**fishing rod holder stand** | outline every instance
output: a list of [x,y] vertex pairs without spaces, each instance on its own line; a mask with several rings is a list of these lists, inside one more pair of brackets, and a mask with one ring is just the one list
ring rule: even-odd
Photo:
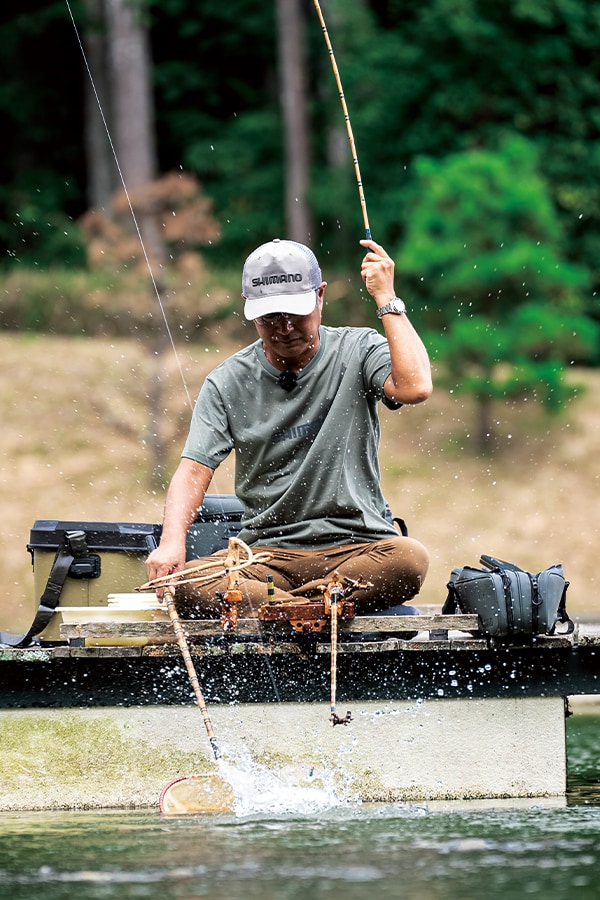
[[[292,629],[299,634],[320,633],[325,630],[329,622],[330,612],[324,599],[323,600],[291,602],[281,602],[269,603],[259,607],[257,613],[259,621],[270,622],[289,622]],[[354,618],[355,614],[354,603],[346,600],[338,601],[338,617],[346,620]]]
[[346,597],[357,589],[370,589],[373,585],[369,582],[363,582],[345,577],[342,580],[337,572],[333,572],[329,583],[318,586],[324,597],[318,600],[301,599],[297,602],[283,601],[271,601],[259,607],[256,614],[260,621],[271,622],[288,621],[293,630],[302,635],[323,633],[330,621],[332,600],[335,598],[337,617],[343,620],[355,618],[355,603]]
[[224,632],[232,631],[236,628],[238,621],[238,605],[242,599],[241,591],[235,588],[224,591],[217,591],[215,595],[219,598],[221,609],[221,625]]

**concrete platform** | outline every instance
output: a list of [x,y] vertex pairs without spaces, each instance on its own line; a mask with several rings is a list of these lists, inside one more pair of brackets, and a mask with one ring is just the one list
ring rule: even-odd
[[[349,726],[330,726],[328,703],[248,703],[211,708],[211,716],[224,756],[235,765],[264,767],[284,785],[331,785],[341,800],[384,802],[463,799],[560,797],[565,795],[567,775],[564,698],[548,697],[443,699],[364,701],[349,704],[353,719]],[[214,769],[214,762],[198,707],[138,706],[77,709],[0,709],[0,810],[114,807],[156,807],[163,784],[177,776]],[[345,714],[347,706],[338,706],[338,713]]]

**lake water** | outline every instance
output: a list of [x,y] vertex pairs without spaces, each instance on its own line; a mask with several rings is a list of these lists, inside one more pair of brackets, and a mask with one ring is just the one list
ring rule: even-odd
[[0,881],[2,896],[14,900],[74,898],[81,900],[108,898],[183,898],[209,897],[214,900],[324,898],[331,900],[382,900],[403,897],[419,900],[456,900],[536,897],[554,900],[600,897],[600,715],[578,712],[568,720],[569,792],[567,800],[502,802],[339,805],[333,797],[302,794],[289,800],[287,813],[270,813],[268,806],[257,812],[240,815],[163,818],[157,811],[31,812],[0,814]]

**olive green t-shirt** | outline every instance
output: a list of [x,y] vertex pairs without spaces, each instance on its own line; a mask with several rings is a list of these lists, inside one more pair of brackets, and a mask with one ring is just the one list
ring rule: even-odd
[[393,409],[400,407],[383,396],[383,385],[391,370],[388,342],[375,329],[321,326],[319,351],[299,374],[297,384],[289,393],[277,383],[281,373],[267,361],[259,340],[226,360],[207,377],[196,402],[188,437],[182,456],[216,469],[231,451],[235,450],[235,491],[244,508],[240,538],[247,543],[300,548],[377,540],[397,534],[395,527],[385,518],[386,506],[379,484],[378,444],[380,434],[377,405],[380,399]]

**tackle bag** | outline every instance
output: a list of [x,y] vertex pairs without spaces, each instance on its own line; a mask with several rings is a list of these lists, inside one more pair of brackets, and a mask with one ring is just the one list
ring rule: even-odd
[[515,564],[482,554],[480,561],[486,569],[479,569],[467,566],[453,569],[447,586],[448,594],[442,613],[478,614],[481,632],[493,638],[508,638],[519,635],[554,635],[557,623],[568,623],[566,633],[571,634],[575,627],[566,610],[566,593],[569,583],[565,580],[562,564],[554,565],[536,574],[525,571]]

